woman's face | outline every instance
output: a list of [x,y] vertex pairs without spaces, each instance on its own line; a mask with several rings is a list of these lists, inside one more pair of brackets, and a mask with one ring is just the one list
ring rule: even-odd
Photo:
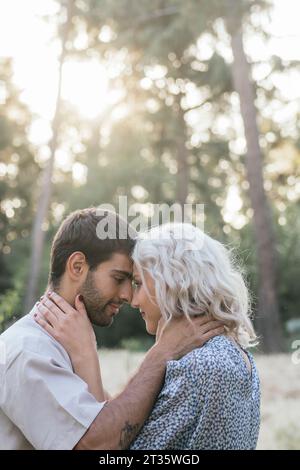
[[140,275],[135,265],[133,267],[133,277],[134,285],[132,303],[133,308],[139,308],[142,316],[146,324],[146,329],[149,334],[155,335],[158,327],[158,323],[161,317],[161,313],[156,301],[154,280],[148,272],[144,270],[145,286]]

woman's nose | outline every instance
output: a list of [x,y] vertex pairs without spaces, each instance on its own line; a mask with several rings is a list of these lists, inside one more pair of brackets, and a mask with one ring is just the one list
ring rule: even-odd
[[134,289],[133,292],[132,298],[131,305],[133,308],[139,308],[139,304],[137,292]]

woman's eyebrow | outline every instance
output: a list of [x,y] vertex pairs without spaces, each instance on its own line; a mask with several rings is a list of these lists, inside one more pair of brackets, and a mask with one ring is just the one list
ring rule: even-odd
[[116,269],[114,269],[110,272],[117,274],[122,275],[128,278],[128,279],[132,279],[132,273],[128,271]]

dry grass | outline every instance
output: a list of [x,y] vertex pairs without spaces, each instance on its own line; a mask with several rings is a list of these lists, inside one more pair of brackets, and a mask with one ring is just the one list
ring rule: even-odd
[[256,360],[260,375],[262,394],[262,407],[261,412],[262,418],[262,422],[258,445],[258,449],[300,449],[300,364],[294,365],[291,359],[291,355],[287,354],[264,356],[258,356]]
[[[260,374],[262,393],[262,404],[261,413],[262,419],[261,428],[258,445],[258,449],[300,449],[300,364],[296,365],[292,363],[290,355],[286,354],[280,355],[262,356],[256,356],[256,361]],[[138,367],[144,356],[142,353],[133,353],[123,350],[102,350],[100,355],[104,386],[113,395],[118,393],[124,386],[130,377]]]

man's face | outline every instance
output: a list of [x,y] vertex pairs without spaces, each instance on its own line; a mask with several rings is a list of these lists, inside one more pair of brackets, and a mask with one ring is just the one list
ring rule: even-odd
[[78,293],[82,295],[89,319],[94,325],[103,326],[111,326],[114,316],[118,313],[120,306],[125,302],[131,303],[132,293],[132,261],[126,254],[115,253],[110,260],[104,262],[99,265],[96,270],[89,271],[85,280]]

